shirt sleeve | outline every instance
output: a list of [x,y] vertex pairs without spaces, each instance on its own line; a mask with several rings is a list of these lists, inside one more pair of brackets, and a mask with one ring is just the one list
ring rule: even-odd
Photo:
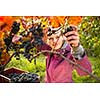
[[76,48],[73,48],[72,55],[73,55],[75,59],[79,60],[83,58],[85,55],[85,51],[82,45],[80,45]]
[[[76,63],[83,67],[83,68],[91,73],[92,73],[92,66],[89,60],[88,59],[87,55],[85,55],[82,59],[78,60],[76,60]],[[87,73],[78,67],[76,65],[75,68],[80,76],[84,76],[89,74]]]

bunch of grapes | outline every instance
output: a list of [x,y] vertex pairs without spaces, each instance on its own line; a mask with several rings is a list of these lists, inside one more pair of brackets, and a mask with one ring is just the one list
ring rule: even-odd
[[[20,29],[20,23],[16,21],[14,21],[12,25],[11,30],[8,37],[3,39],[5,40],[4,41],[6,45],[7,52],[11,50],[14,50],[15,54],[16,60],[19,60],[20,59],[20,55],[17,53],[20,52],[22,50],[23,50],[23,54],[25,58],[27,58],[29,62],[33,61],[31,60],[36,58],[33,58],[33,53],[35,53],[34,50],[34,48],[39,46],[43,44],[42,37],[43,39],[43,27],[41,23],[40,22],[38,23],[32,23],[31,27],[27,28],[28,29],[23,31],[25,32],[22,34],[20,34],[22,38],[21,39],[20,41],[19,39],[20,43],[21,44],[12,43],[12,38],[13,40],[14,35],[18,33]],[[23,38],[26,38],[26,40],[23,40]],[[31,33],[31,37],[30,35]],[[30,39],[27,39],[28,38]],[[36,52],[36,49],[35,50]]]
[[30,52],[32,48],[33,50],[34,46],[34,45],[31,44],[31,41],[28,41],[24,42],[22,46],[23,46],[24,50],[24,57],[26,57],[30,63],[32,61],[32,57],[33,53],[32,55],[33,52]]
[[[23,42],[22,43],[21,47],[24,48],[24,55],[28,60],[28,61],[32,62],[31,61],[33,58],[32,57],[34,50],[33,51],[34,47],[36,47],[42,45],[43,43],[42,39],[43,35],[43,30],[41,24],[42,23],[38,23],[40,24],[34,25],[31,27],[29,29],[27,33],[27,35],[32,34],[31,38],[29,38],[31,39]],[[26,37],[27,37],[27,36],[26,35]],[[30,53],[30,51],[31,51],[31,52]]]
[[11,33],[17,34],[20,29],[20,23],[19,23],[16,21],[14,21],[12,26]]
[[8,78],[10,78],[12,83],[39,83],[40,82],[39,77],[37,74],[31,73],[20,73],[22,74],[14,73],[10,73],[8,76]]
[[16,21],[14,21],[12,26],[11,29],[9,36],[6,38],[4,38],[4,41],[7,47],[7,51],[8,51],[12,48],[10,47],[14,47],[12,45],[12,39],[15,33],[16,34],[19,32],[20,28],[20,23],[19,23]]
[[74,30],[73,29],[73,28],[74,27],[70,26],[66,28],[65,31],[66,33]]
[[33,36],[34,42],[31,44],[34,44],[36,46],[42,45],[43,41],[42,40],[43,34],[43,30],[40,22],[37,26],[32,26],[29,30],[29,32],[33,33],[32,34],[32,38]]

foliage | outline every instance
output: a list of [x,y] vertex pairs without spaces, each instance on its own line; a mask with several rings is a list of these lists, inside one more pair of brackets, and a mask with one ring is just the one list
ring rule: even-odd
[[100,31],[100,17],[98,16],[90,16],[86,17],[83,17],[83,19],[80,25],[80,32],[79,30],[81,38],[81,42],[86,49],[86,50],[88,54],[88,55],[96,57],[100,57],[100,50],[99,52],[100,48],[100,33],[99,35]]

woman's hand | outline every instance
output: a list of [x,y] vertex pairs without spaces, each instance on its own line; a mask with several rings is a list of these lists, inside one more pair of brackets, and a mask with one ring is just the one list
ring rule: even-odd
[[79,45],[79,35],[77,29],[77,27],[76,26],[72,26],[73,30],[74,31],[70,31],[66,33],[65,32],[66,39],[67,37],[67,42],[73,47],[78,47]]
[[15,43],[19,42],[19,41],[21,38],[21,36],[14,35],[13,39],[12,37],[12,42]]

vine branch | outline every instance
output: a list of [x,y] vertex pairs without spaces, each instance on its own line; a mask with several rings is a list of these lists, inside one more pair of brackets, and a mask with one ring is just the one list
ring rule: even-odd
[[[72,64],[79,68],[83,71],[90,75],[92,77],[99,81],[100,81],[100,78],[96,76],[90,72],[80,65],[71,60],[67,58],[63,55],[60,53],[55,51],[43,50],[39,52],[32,56],[32,58],[35,58],[41,54],[47,53],[52,54],[52,53],[60,56],[71,64]],[[7,62],[6,64],[0,66],[0,67],[4,67],[2,68],[4,69],[7,64],[9,63],[12,58],[16,53],[14,53],[13,53],[10,58]],[[22,52],[17,52],[17,53],[22,54],[24,53]],[[0,72],[1,72],[1,71],[0,70]],[[2,70],[2,71],[3,71],[3,70]]]

